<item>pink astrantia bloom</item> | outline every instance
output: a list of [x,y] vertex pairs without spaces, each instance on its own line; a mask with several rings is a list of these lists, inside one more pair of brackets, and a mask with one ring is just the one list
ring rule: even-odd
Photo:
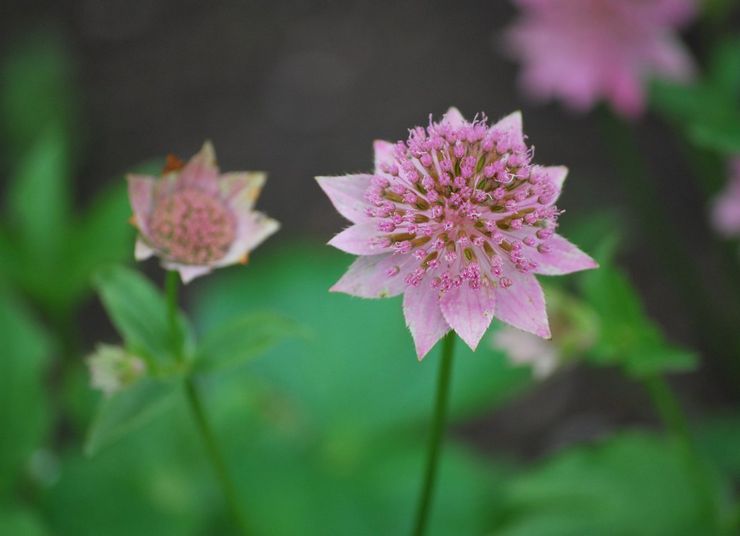
[[555,232],[560,212],[555,205],[568,169],[561,167],[543,167],[532,164],[532,151],[525,145],[520,114],[515,113],[488,127],[485,116],[468,123],[456,108],[451,108],[440,122],[411,130],[407,142],[375,141],[375,173],[316,178],[339,212],[354,224],[333,238],[328,244],[359,257],[331,290],[366,298],[376,298],[404,294],[403,309],[420,359],[452,328],[474,350],[494,317],[544,338],[550,336],[543,292],[534,274],[558,275],[595,267],[597,263]]
[[690,20],[695,12],[695,0],[514,0],[523,13],[506,34],[506,45],[511,56],[524,64],[521,79],[522,86],[534,97],[539,99],[560,98],[573,109],[585,111],[602,98],[609,101],[618,113],[631,117],[639,115],[645,106],[644,84],[647,78],[658,76],[679,81],[689,79],[694,72],[691,56],[675,34],[675,29]]
[[178,271],[185,283],[216,268],[246,262],[249,252],[279,229],[279,223],[252,209],[265,181],[265,174],[256,172],[239,172],[220,174],[212,144],[206,141],[200,152],[184,165],[175,159],[170,158],[161,178],[138,175],[128,175],[129,198],[134,213],[133,222],[139,231],[135,251],[136,260],[142,260],[154,255],[159,257],[164,268]]
[[727,237],[735,237],[740,236],[740,157],[735,157],[730,164],[730,175],[729,180],[724,190],[717,198],[714,203],[712,210],[712,221],[716,230]]
[[560,353],[558,348],[553,342],[514,328],[507,326],[493,333],[491,342],[493,348],[503,351],[514,365],[527,365],[531,367],[535,378],[544,379],[551,375],[556,369],[560,360]]

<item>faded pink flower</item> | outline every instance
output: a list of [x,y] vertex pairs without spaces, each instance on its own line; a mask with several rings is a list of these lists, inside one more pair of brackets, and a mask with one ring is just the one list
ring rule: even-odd
[[339,212],[354,224],[328,242],[339,249],[360,256],[331,290],[369,299],[404,294],[404,314],[420,360],[442,336],[452,328],[474,350],[494,316],[510,324],[543,337],[550,336],[543,292],[534,274],[556,275],[596,267],[595,261],[555,233],[560,212],[554,205],[568,170],[564,167],[543,167],[531,164],[532,154],[524,142],[520,113],[514,113],[489,128],[485,116],[468,123],[456,108],[451,108],[440,122],[413,129],[406,142],[375,141],[375,173],[316,178]]
[[507,326],[493,333],[491,343],[493,348],[504,352],[514,365],[527,365],[531,367],[535,378],[543,379],[551,375],[557,368],[561,357],[559,349],[553,342],[514,328]]
[[641,113],[645,104],[644,81],[654,75],[681,81],[690,78],[695,68],[690,55],[675,33],[675,29],[690,20],[695,12],[695,0],[515,0],[523,14],[509,29],[506,35],[507,48],[512,57],[524,64],[520,80],[523,86],[533,97],[541,99],[560,98],[569,106],[580,111],[588,110],[597,100],[606,99],[622,115],[633,117]]
[[252,209],[266,178],[263,172],[239,172],[220,174],[212,144],[206,141],[200,152],[184,165],[174,158],[170,158],[161,178],[128,174],[129,197],[134,214],[133,221],[140,233],[136,243],[135,256],[138,261],[154,255],[159,257],[164,268],[178,271],[184,283],[218,268],[247,261],[249,252],[279,229],[279,223]]
[[730,176],[724,191],[715,199],[712,209],[712,222],[716,230],[727,237],[740,236],[740,157],[735,157],[730,164]]

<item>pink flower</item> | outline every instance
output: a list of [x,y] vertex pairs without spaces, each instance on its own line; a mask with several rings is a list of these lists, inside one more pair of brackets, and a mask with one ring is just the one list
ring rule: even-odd
[[561,358],[559,349],[552,341],[546,340],[526,332],[507,326],[495,332],[491,339],[493,348],[504,352],[514,365],[530,365],[536,379],[544,379],[551,375],[557,368]]
[[219,173],[212,145],[207,141],[201,150],[184,165],[171,156],[161,178],[137,175],[128,175],[129,197],[134,214],[133,221],[140,233],[136,243],[135,256],[138,261],[154,255],[160,257],[163,267],[170,270],[177,270],[185,283],[216,268],[246,262],[249,252],[279,229],[279,223],[252,209],[265,181],[265,174],[252,172]]
[[728,237],[740,236],[740,157],[735,157],[730,164],[730,177],[727,185],[725,189],[715,200],[712,210],[712,221],[714,226],[717,231]]
[[633,117],[641,113],[645,104],[644,81],[655,75],[677,80],[690,79],[694,69],[692,59],[673,31],[691,19],[695,11],[695,0],[515,0],[523,12],[520,19],[511,26],[506,36],[506,45],[512,57],[523,63],[521,83],[532,96],[540,99],[560,98],[572,108],[580,111],[587,110],[598,100],[605,99],[622,115]]
[[375,173],[316,178],[339,212],[354,224],[333,238],[328,244],[359,257],[331,290],[369,299],[404,294],[403,309],[420,360],[442,336],[452,328],[474,350],[494,316],[510,324],[545,338],[550,336],[543,292],[534,274],[558,275],[595,267],[597,263],[555,232],[560,211],[554,206],[567,172],[565,167],[543,167],[531,164],[532,154],[524,142],[520,113],[514,113],[489,128],[484,117],[468,123],[456,108],[451,108],[440,122],[413,129],[406,142],[375,141]]

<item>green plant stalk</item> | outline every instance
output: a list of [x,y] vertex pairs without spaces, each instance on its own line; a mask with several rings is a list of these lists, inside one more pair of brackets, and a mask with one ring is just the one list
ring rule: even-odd
[[700,495],[702,508],[712,526],[719,531],[722,524],[715,495],[712,490],[713,486],[708,470],[696,447],[680,404],[674,393],[664,377],[656,374],[643,378],[643,384],[648,393],[659,416],[665,427],[680,447],[686,468],[694,486]]
[[429,439],[425,472],[419,500],[413,534],[417,536],[421,536],[425,534],[436,482],[437,471],[439,463],[439,458],[446,425],[454,348],[456,336],[453,331],[445,336],[442,349],[442,359],[440,366],[437,383],[436,396],[432,426]]
[[[248,527],[241,509],[237,491],[226,464],[214,432],[193,378],[189,376],[185,381],[185,394],[198,431],[201,436],[225,498],[240,532],[245,536],[249,533]],[[183,351],[178,320],[178,305],[179,275],[174,271],[168,271],[165,284],[168,321],[171,333],[173,350],[177,359],[182,362],[185,358]]]

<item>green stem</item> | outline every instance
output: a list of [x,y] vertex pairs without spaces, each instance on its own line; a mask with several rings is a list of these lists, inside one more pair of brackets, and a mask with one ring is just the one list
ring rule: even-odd
[[693,485],[700,495],[702,508],[712,526],[718,528],[722,525],[716,506],[716,502],[711,478],[691,436],[688,425],[680,404],[669,385],[661,375],[651,375],[644,379],[643,382],[662,421],[679,446],[689,475]]
[[[223,493],[241,533],[245,535],[249,533],[246,522],[241,510],[235,485],[230,475],[219,445],[192,377],[188,377],[185,383],[186,396],[197,428],[201,436],[214,469]],[[168,320],[174,353],[179,362],[184,360],[183,347],[178,318],[178,290],[179,276],[175,271],[168,271],[165,284],[166,290]]]
[[425,534],[428,519],[435,486],[440,450],[446,424],[447,412],[455,338],[454,332],[450,332],[443,341],[442,355],[437,384],[436,399],[434,411],[434,418],[429,439],[425,474],[417,511],[416,520],[413,535],[420,536]]
[[214,433],[206,414],[196,386],[190,377],[186,382],[186,395],[195,421],[206,448],[225,497],[242,534],[246,535],[249,533],[245,519],[242,513],[235,485],[231,478]]

